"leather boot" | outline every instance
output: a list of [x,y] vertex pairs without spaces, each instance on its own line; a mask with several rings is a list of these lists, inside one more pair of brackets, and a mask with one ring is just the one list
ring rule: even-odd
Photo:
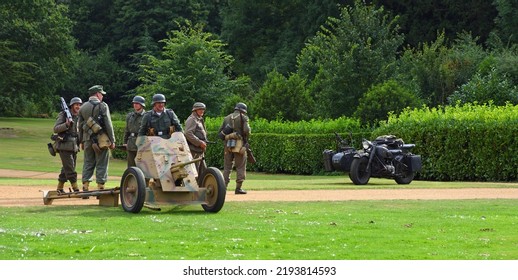
[[103,183],[97,183],[97,189],[100,190],[104,190],[105,186],[105,184]]
[[[85,182],[83,182],[83,191],[88,191],[89,189],[89,182],[87,181]],[[89,199],[89,197],[87,196],[83,196],[82,199]]]
[[247,192],[243,189],[242,188],[242,183],[237,183],[236,185],[235,194],[247,194]]
[[58,181],[57,190],[58,194],[63,194],[65,193],[64,188],[64,186],[65,182]]
[[79,190],[77,182],[75,182],[71,183],[71,185],[74,193],[75,192],[79,192]]

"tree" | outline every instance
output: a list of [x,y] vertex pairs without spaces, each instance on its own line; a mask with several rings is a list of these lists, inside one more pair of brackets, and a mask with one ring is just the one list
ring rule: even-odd
[[379,121],[388,119],[389,111],[396,115],[402,112],[406,107],[415,108],[419,107],[423,104],[416,95],[411,91],[398,84],[395,80],[388,80],[381,84],[375,85],[361,98],[357,109],[354,113],[355,117],[359,118],[362,124],[372,125],[376,125]]
[[[74,35],[78,38],[80,50],[99,62],[108,62],[109,65],[104,66],[102,70],[106,75],[104,84],[112,89],[109,93],[111,107],[128,108],[127,100],[131,98],[140,82],[138,77],[142,76],[140,65],[146,62],[144,57],[148,55],[158,56],[164,44],[162,40],[167,39],[169,31],[178,30],[178,22],[182,22],[187,19],[194,23],[204,23],[219,24],[218,2],[210,0],[194,0],[188,1],[182,0],[164,1],[119,0],[111,1],[86,0],[82,1],[66,1],[70,7],[69,15],[77,23],[74,27]],[[115,71],[107,73],[103,71],[110,70]],[[114,76],[120,80],[113,80]],[[218,26],[213,28],[219,30]]]
[[447,47],[447,43],[445,38],[444,33],[439,33],[435,41],[431,43],[425,43],[414,49],[407,49],[401,58],[398,62],[398,67],[393,76],[397,80],[403,84],[408,88],[413,88],[420,97],[425,101],[428,106],[434,107],[438,105],[446,105],[448,97],[461,85],[469,81],[476,72],[481,62],[487,54],[480,45],[476,44],[477,39],[466,33],[459,34],[452,47]]
[[326,24],[318,34],[310,40],[298,57],[298,74],[308,81],[308,85],[312,99],[316,102],[317,109],[320,116],[334,118],[342,116],[351,116],[358,105],[358,101],[368,89],[372,85],[380,82],[390,75],[395,65],[397,51],[403,41],[403,35],[398,33],[397,18],[390,18],[382,8],[377,9],[371,5],[366,5],[359,1],[355,1],[354,7],[349,6],[342,8],[339,18],[329,18]]
[[518,43],[518,32],[517,28],[518,24],[518,0],[493,0],[493,4],[495,5],[499,15],[495,19],[495,28],[494,32],[498,35],[500,39],[504,44],[506,46],[512,45]]
[[192,103],[200,101],[207,105],[206,116],[214,116],[220,113],[222,106],[222,101],[236,93],[248,80],[244,78],[231,79],[228,70],[234,59],[223,51],[225,44],[211,34],[202,31],[204,25],[198,24],[193,26],[188,22],[179,29],[171,33],[169,38],[162,41],[165,45],[160,57],[149,55],[145,56],[148,62],[141,65],[144,75],[140,78],[142,83],[137,89],[137,93],[151,98],[154,93],[161,93],[165,95],[169,105],[175,110],[180,118],[186,118],[191,113]]
[[276,71],[272,71],[268,75],[267,79],[254,99],[253,103],[255,110],[255,116],[270,120],[282,120],[291,121],[310,120],[312,116],[313,102],[306,89],[305,80],[296,74],[291,75],[288,79]]
[[486,104],[490,103],[498,106],[502,106],[508,103],[515,105],[518,104],[518,86],[512,83],[508,77],[504,74],[503,75],[497,72],[496,68],[492,68],[486,73],[480,72],[476,73],[470,81],[464,84],[448,98],[449,104],[452,105],[471,103]]
[[438,31],[444,31],[445,37],[448,41],[453,41],[460,32],[468,32],[481,39],[484,43],[494,26],[493,20],[497,14],[496,8],[491,1],[483,0],[471,0],[467,1],[449,0],[420,1],[408,0],[373,0],[378,6],[382,6],[388,11],[400,16],[400,20],[401,32],[405,33],[405,45],[416,47],[425,42],[430,42],[434,40]]
[[31,115],[44,114],[54,111],[56,98],[52,97],[63,84],[63,78],[70,63],[69,54],[73,52],[75,41],[71,34],[72,23],[66,16],[66,5],[56,4],[54,0],[5,0],[0,2],[0,62],[2,67],[0,79],[0,83],[2,94],[0,98],[0,113],[7,115],[27,116]]
[[324,23],[328,16],[339,16],[338,3],[352,2],[349,0],[297,0],[281,1],[259,0],[254,1],[240,0],[228,0],[226,5],[221,8],[222,20],[222,26],[221,35],[222,39],[229,43],[229,52],[236,60],[236,72],[250,76],[257,85],[261,85],[268,73],[274,70],[285,75],[296,70],[296,56],[304,46],[305,41],[316,33],[320,25]]

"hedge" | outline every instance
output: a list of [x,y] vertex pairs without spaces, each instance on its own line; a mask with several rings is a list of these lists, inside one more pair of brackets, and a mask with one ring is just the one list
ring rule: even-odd
[[[388,120],[373,130],[368,128],[360,129],[354,126],[336,130],[344,137],[353,131],[354,147],[360,148],[362,138],[373,139],[379,135],[392,134],[403,139],[407,143],[415,143],[416,147],[413,152],[422,156],[423,164],[422,171],[417,174],[417,179],[445,181],[516,181],[518,172],[518,138],[518,106],[468,105],[462,106],[406,110],[398,116],[390,116]],[[248,170],[262,172],[296,174],[322,174],[324,169],[322,152],[326,149],[336,149],[335,136],[331,130],[326,130],[319,134],[313,128],[314,133],[300,134],[276,133],[253,133],[249,141],[258,163],[248,166]],[[223,167],[223,143],[216,137],[217,131],[208,131],[209,139],[217,143],[209,145],[205,155],[208,166]],[[122,139],[124,123],[114,122],[117,139]],[[114,157],[125,158],[125,153],[117,150],[113,152]]]

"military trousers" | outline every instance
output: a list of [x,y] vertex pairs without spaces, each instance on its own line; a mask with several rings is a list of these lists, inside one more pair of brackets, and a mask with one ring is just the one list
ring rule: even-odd
[[136,166],[136,162],[135,160],[137,153],[137,151],[131,151],[127,150],[127,165],[128,169],[130,167]]
[[77,160],[77,152],[69,151],[59,151],[59,155],[62,163],[62,166],[58,179],[61,182],[65,182],[70,181],[68,182],[73,183],[77,182],[76,162]]
[[223,175],[226,187],[229,185],[230,179],[230,175],[234,166],[237,174],[236,181],[236,186],[240,188],[243,182],[246,178],[246,172],[247,156],[246,152],[242,154],[238,153],[234,153],[225,148],[224,161],[224,170]]
[[109,154],[109,149],[101,149],[100,152],[96,153],[92,146],[92,140],[84,141],[84,161],[82,173],[82,182],[91,182],[95,170],[96,183],[101,184],[105,184],[107,180],[108,174]]

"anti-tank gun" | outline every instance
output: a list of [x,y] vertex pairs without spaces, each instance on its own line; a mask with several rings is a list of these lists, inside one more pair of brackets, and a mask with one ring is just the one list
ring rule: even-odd
[[203,170],[196,169],[196,163],[204,160],[203,158],[193,159],[187,142],[183,133],[175,131],[168,140],[157,136],[139,136],[136,141],[138,149],[135,161],[137,166],[128,168],[124,173],[121,179],[120,190],[120,199],[124,210],[128,212],[139,213],[144,206],[151,209],[160,209],[160,205],[177,205],[200,204],[206,212],[217,212],[221,210],[224,204],[226,193],[226,188],[221,171],[214,167],[209,167]]

